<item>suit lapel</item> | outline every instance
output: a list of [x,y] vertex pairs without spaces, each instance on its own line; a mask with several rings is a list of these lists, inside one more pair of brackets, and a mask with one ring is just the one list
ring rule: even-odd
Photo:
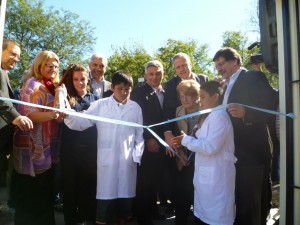
[[4,71],[2,68],[1,70],[2,82],[3,80],[5,85],[6,83],[8,91],[7,95],[8,94],[10,98],[14,99],[15,97],[13,93],[13,91],[9,81],[7,77],[7,71]]
[[15,99],[15,97],[12,89],[10,83],[6,80],[9,92],[9,94],[10,98]]
[[[178,128],[186,133],[188,132],[188,121],[187,119],[183,119],[178,121],[177,122]],[[184,107],[182,105],[180,106],[176,109],[176,117],[180,117],[186,115]]]
[[148,98],[148,102],[150,100],[156,104],[159,105],[160,109],[162,109],[158,98],[155,92],[151,86],[147,84],[145,84],[146,98]]
[[232,88],[228,97],[228,101],[226,102],[231,103],[240,103],[236,100],[239,99],[239,93],[241,88],[243,89],[246,87],[243,84],[244,76],[246,71],[244,70],[242,70],[239,75]]
[[105,80],[104,83],[104,89],[103,93],[111,89],[111,87],[110,83]]

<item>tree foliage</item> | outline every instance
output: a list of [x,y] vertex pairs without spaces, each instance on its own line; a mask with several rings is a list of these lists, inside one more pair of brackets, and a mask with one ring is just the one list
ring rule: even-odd
[[249,14],[250,18],[249,20],[249,24],[251,28],[250,32],[260,33],[259,16],[259,0],[253,0],[251,3],[251,7],[249,7]]
[[193,68],[193,72],[200,73],[211,74],[210,68],[211,60],[208,56],[208,45],[202,45],[198,46],[196,40],[190,40],[185,42],[177,40],[169,39],[165,46],[161,47],[155,52],[153,57],[147,53],[147,51],[143,48],[141,44],[135,43],[129,47],[125,45],[122,47],[112,47],[114,52],[110,58],[109,56],[109,69],[107,73],[109,79],[112,75],[112,74],[118,70],[123,70],[127,71],[132,74],[135,83],[137,83],[139,77],[143,77],[144,73],[144,67],[147,62],[153,59],[156,59],[163,63],[164,69],[164,81],[168,80],[175,75],[175,71],[172,64],[172,59],[174,55],[180,52],[187,53],[190,57],[192,62]]
[[110,79],[115,72],[119,70],[121,70],[129,72],[132,76],[135,84],[138,82],[138,78],[143,77],[144,75],[144,67],[146,63],[152,59],[152,58],[146,51],[143,47],[143,46],[137,43],[136,43],[129,47],[124,46],[122,47],[112,47],[114,53],[109,57],[108,62],[108,68],[109,66],[107,73],[108,78],[106,79]]
[[[87,64],[83,57],[92,52],[96,40],[93,36],[94,32],[94,28],[90,26],[89,22],[80,20],[78,15],[66,10],[56,10],[52,7],[48,8],[44,8],[44,0],[10,0],[7,4],[5,27],[4,36],[15,40],[20,44],[22,52],[20,62],[17,66],[10,74],[13,86],[18,85],[23,71],[27,69],[38,52],[42,50],[50,50],[55,52],[60,58],[60,65],[63,70],[69,63],[76,63]],[[174,76],[175,72],[172,63],[172,59],[175,54],[179,52],[186,52],[191,58],[193,72],[206,74],[212,78],[212,62],[208,55],[209,46],[206,44],[199,45],[197,41],[192,39],[185,41],[168,39],[165,45],[157,49],[152,57],[143,47],[142,44],[135,43],[130,46],[116,47],[112,47],[113,53],[109,58],[109,68],[107,74],[107,80],[118,70],[125,70],[131,73],[136,84],[139,77],[143,77],[145,63],[152,59],[158,59],[163,63],[165,71],[165,76],[164,81],[168,80]],[[223,34],[223,46],[229,46],[237,49],[241,56],[246,68],[251,69],[249,62],[250,55],[258,53],[260,49],[256,48],[249,50],[246,48],[250,45],[247,36],[238,31],[228,31]],[[270,74],[263,65],[263,70],[274,87],[278,87],[278,77]]]
[[5,37],[14,39],[19,43],[22,51],[21,60],[17,67],[11,73],[14,86],[18,84],[18,81],[23,71],[29,68],[30,64],[38,52],[45,50],[50,50],[56,53],[59,57],[61,61],[60,64],[61,68],[65,68],[70,62],[83,64],[85,62],[83,57],[88,53],[92,52],[96,40],[93,36],[94,32],[94,28],[90,26],[88,22],[80,20],[78,15],[66,10],[55,10],[52,8],[45,9],[43,0],[10,0],[7,4],[4,34]]

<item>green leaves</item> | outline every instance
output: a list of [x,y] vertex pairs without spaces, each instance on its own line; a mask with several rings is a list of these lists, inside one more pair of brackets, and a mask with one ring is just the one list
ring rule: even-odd
[[144,76],[144,67],[146,63],[152,59],[152,58],[140,44],[136,43],[135,43],[127,48],[125,45],[122,47],[112,47],[114,53],[109,57],[108,62],[108,70],[107,74],[108,76],[106,79],[110,80],[111,76],[117,71],[119,70],[123,70],[129,72],[132,76],[135,84],[137,84],[138,77],[139,78]]
[[45,50],[50,50],[56,53],[60,58],[60,68],[62,69],[66,68],[69,63],[78,63],[85,64],[84,56],[92,53],[96,38],[93,37],[95,28],[91,27],[89,22],[80,20],[78,15],[66,10],[55,10],[52,8],[45,8],[43,0],[10,0],[7,4],[5,27],[4,36],[16,40],[20,45],[22,51],[20,63],[18,65],[10,74],[13,86],[18,85],[21,76],[24,70],[28,69],[32,61],[38,52]]
[[107,79],[110,79],[113,73],[119,70],[125,70],[129,72],[133,77],[135,85],[138,79],[139,78],[144,76],[144,67],[147,62],[153,59],[156,59],[163,63],[164,69],[164,82],[175,76],[175,71],[172,64],[172,59],[174,55],[180,52],[186,52],[190,57],[192,62],[193,68],[193,72],[200,73],[211,74],[208,66],[212,63],[208,56],[208,45],[204,45],[198,46],[195,40],[190,40],[186,42],[170,39],[168,39],[166,45],[160,48],[154,53],[154,57],[151,57],[146,51],[140,43],[134,43],[130,46],[116,47],[112,47],[114,53],[112,55],[108,60],[108,66],[109,68],[107,74],[108,75]]

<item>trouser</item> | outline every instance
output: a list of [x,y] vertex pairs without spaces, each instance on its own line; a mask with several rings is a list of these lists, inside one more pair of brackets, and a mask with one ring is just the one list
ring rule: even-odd
[[271,206],[271,202],[272,194],[271,190],[270,173],[270,168],[268,164],[242,166],[238,163],[236,166],[236,206],[236,214],[235,225],[265,225],[267,217],[269,213]]
[[210,225],[208,224],[203,222],[203,221],[196,217],[194,217],[194,219],[195,225]]
[[193,185],[194,167],[194,161],[191,161],[189,165],[185,167],[184,166],[180,172],[176,167],[175,171],[174,182],[173,189],[174,187],[174,194],[175,216],[175,224],[178,225],[182,225],[186,224],[189,213],[190,215],[190,210],[192,203],[193,205],[194,189]]
[[158,213],[158,208],[156,203],[158,194],[159,183],[161,179],[163,164],[165,158],[163,152],[159,152],[155,153],[147,152],[146,148],[142,159],[141,164],[138,168],[137,175],[137,182],[136,197],[135,201],[136,205],[135,204],[136,210],[135,208],[137,219],[140,224],[144,224],[152,220],[152,216]]
[[273,148],[272,165],[271,174],[272,182],[279,182],[280,178],[280,144],[279,142],[275,144],[274,143]]
[[7,155],[11,153],[12,147],[12,137],[13,127],[10,125],[8,125],[0,129],[0,186],[6,186],[6,180],[8,168],[8,164],[9,160],[7,159]]
[[54,213],[53,206],[53,173],[52,169],[45,172],[34,177],[28,175],[20,174],[14,171],[13,180],[14,178],[15,185],[14,187],[18,189],[14,191],[15,215],[15,225],[54,225],[55,223]]
[[72,156],[68,153],[66,157],[61,157],[62,181],[62,193],[64,216],[66,225],[73,225],[79,222],[88,221],[94,222],[96,218],[96,207],[97,203],[96,198],[96,176],[97,171],[96,164],[96,149],[89,149],[85,147],[79,147],[72,149]]

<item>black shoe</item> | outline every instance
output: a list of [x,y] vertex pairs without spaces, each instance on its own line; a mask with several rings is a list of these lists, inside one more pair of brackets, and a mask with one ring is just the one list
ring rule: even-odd
[[6,187],[6,183],[7,185],[6,180],[6,173],[4,172],[2,173],[0,173],[0,187]]
[[165,209],[164,213],[167,215],[173,215],[175,210],[174,211],[174,207],[170,205]]
[[143,218],[145,219],[137,219],[137,221],[138,225],[154,225],[151,219],[147,219]]
[[166,216],[162,214],[158,213],[156,213],[156,214],[152,216],[153,220],[165,220],[166,218]]
[[63,211],[63,204],[62,203],[58,203],[54,205],[54,209],[57,213],[58,212],[62,213]]

